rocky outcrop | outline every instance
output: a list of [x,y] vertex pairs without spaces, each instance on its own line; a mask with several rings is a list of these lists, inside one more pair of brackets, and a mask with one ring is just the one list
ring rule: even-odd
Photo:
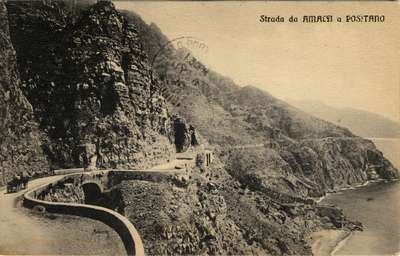
[[[384,158],[382,154],[371,141],[357,137],[355,138],[327,138],[319,140],[308,140],[302,141],[302,145],[311,148],[317,155],[320,162],[320,178],[325,172],[324,180],[315,180],[320,184],[326,184],[328,189],[333,190],[343,187],[350,186],[363,183],[374,178],[393,179],[400,177],[398,172],[389,161]],[[375,177],[371,176],[371,173],[377,173]],[[318,168],[314,168],[314,172],[318,172]]]
[[[11,38],[17,52],[18,68],[21,74],[21,89],[28,102],[19,90],[14,54],[5,31],[1,49],[6,57],[0,62],[6,85],[1,90],[0,106],[5,116],[1,131],[9,141],[1,144],[24,148],[17,153],[33,166],[41,166],[40,142],[54,167],[84,166],[88,167],[141,168],[163,162],[176,152],[182,152],[207,140],[215,148],[214,161],[206,168],[196,169],[177,179],[164,179],[163,175],[150,172],[121,174],[111,181],[109,189],[100,203],[91,198],[91,202],[106,204],[124,214],[136,225],[142,235],[147,254],[311,254],[310,249],[304,240],[306,235],[319,228],[342,228],[349,224],[341,212],[333,207],[318,208],[310,197],[320,196],[329,191],[362,183],[379,177],[389,179],[398,177],[397,171],[382,155],[371,142],[355,136],[348,130],[308,115],[253,87],[238,87],[233,81],[210,70],[202,72],[188,63],[186,72],[181,75],[173,64],[187,50],[176,51],[171,47],[163,56],[153,57],[168,40],[154,25],[148,26],[136,16],[121,15],[110,2],[102,1],[72,17],[64,3],[59,1],[8,1]],[[55,200],[82,200],[82,191],[73,186],[55,190],[48,195]],[[32,117],[32,113],[47,137],[40,137]],[[15,164],[13,150],[7,152],[5,163]],[[175,115],[168,114],[167,105],[171,106]],[[169,91],[167,102],[162,95],[163,91]],[[190,60],[201,65],[191,55]],[[205,138],[200,142],[199,132]],[[171,80],[162,76],[168,74]]]
[[16,65],[16,55],[10,39],[7,12],[4,2],[0,2],[0,104],[0,185],[4,185],[15,173],[27,171],[32,174],[37,173],[49,172],[49,166],[41,148],[40,135],[37,124],[34,120],[32,106],[25,97],[20,89],[21,84],[18,71]]
[[299,197],[303,198],[312,197],[319,197],[328,192],[363,184],[367,181],[380,178],[393,179],[399,177],[396,169],[383,156],[370,141],[358,137],[350,138],[343,137],[337,138],[332,137],[318,140],[315,139],[278,143],[272,148],[268,145],[257,148],[233,149],[222,152],[222,158],[226,163],[227,171],[245,185],[257,190],[262,190],[271,195],[275,193],[283,195],[273,197]]
[[175,182],[171,179],[146,179],[122,180],[110,190],[121,196],[118,211],[125,214],[139,231],[144,242],[146,254],[180,255],[185,254],[232,254],[236,255],[253,254],[265,254],[278,255],[297,254],[307,255],[311,253],[311,248],[307,246],[303,236],[315,230],[321,228],[339,228],[354,229],[360,226],[347,220],[341,211],[334,207],[327,206],[316,208],[313,202],[303,202],[282,203],[272,195],[241,184],[227,172],[221,163],[217,160],[207,169],[194,169],[188,181],[184,184]]
[[32,3],[8,2],[13,42],[17,49],[19,70],[23,71],[22,79],[24,92],[33,106],[41,127],[50,137],[45,143],[46,152],[55,166],[65,167],[81,165],[79,150],[81,144],[92,144],[96,146],[97,163],[99,167],[125,168],[144,167],[164,161],[175,151],[172,141],[174,130],[163,98],[159,92],[158,84],[153,79],[147,58],[139,43],[135,26],[128,23],[115,9],[112,3],[103,1],[84,11],[71,23],[69,14],[60,1],[47,3],[37,2]]

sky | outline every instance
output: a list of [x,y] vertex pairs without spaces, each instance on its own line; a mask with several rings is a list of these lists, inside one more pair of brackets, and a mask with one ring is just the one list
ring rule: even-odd
[[[139,14],[148,23],[154,22],[168,38],[173,39],[184,36],[197,38],[207,46],[207,51],[195,55],[210,68],[232,79],[241,86],[252,85],[260,88],[283,100],[308,100],[319,101],[335,107],[349,107],[361,109],[380,114],[400,122],[400,2],[394,2],[233,2],[228,1],[220,2],[147,2],[143,1],[135,2],[122,1],[115,2],[116,8],[131,10]],[[358,14],[385,15],[385,23],[288,23],[288,18],[293,15],[301,19],[303,15],[330,15],[343,17]],[[260,15],[275,17],[278,15],[286,19],[284,23],[260,23]]]

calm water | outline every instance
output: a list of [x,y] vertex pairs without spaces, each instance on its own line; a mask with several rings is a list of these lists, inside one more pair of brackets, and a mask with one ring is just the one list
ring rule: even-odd
[[[393,255],[400,252],[400,182],[394,182],[390,183],[376,183],[357,189],[344,191],[340,193],[329,195],[323,202],[335,204],[342,208],[349,219],[358,220],[362,222],[364,226],[364,231],[354,233],[343,245],[340,249],[335,252],[335,255]],[[387,156],[398,169],[400,165],[400,140],[379,139],[374,141],[379,149]]]

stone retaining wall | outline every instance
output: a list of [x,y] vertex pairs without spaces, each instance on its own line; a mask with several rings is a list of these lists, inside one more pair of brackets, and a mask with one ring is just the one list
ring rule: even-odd
[[114,170],[108,172],[108,182],[109,182],[107,187],[112,187],[116,185],[121,183],[121,181],[130,180],[142,180],[154,182],[159,182],[168,180],[177,185],[178,186],[183,185],[189,178],[190,172],[183,169],[181,170],[168,171],[162,170],[158,171],[154,170],[150,171],[120,170]]
[[139,234],[131,222],[126,218],[120,214],[107,208],[91,205],[71,203],[49,202],[37,199],[36,196],[47,190],[50,184],[54,186],[59,182],[68,178],[70,178],[80,174],[73,174],[64,176],[58,180],[31,190],[24,194],[24,206],[28,208],[32,208],[36,206],[41,206],[45,208],[47,212],[52,213],[76,215],[77,216],[86,217],[101,221],[108,225],[116,231],[122,239],[128,255],[144,255],[144,248]]

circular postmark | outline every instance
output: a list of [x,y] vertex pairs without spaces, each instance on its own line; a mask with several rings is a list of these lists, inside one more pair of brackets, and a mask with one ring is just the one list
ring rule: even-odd
[[153,57],[151,62],[152,68],[161,58],[162,60],[163,56],[173,54],[173,52],[182,49],[187,49],[191,51],[191,53],[195,56],[199,56],[196,54],[207,54],[209,50],[207,44],[206,46],[205,42],[197,38],[189,36],[183,36],[171,40],[166,43],[159,48],[159,49]]
[[199,61],[199,57],[204,57],[209,53],[209,49],[204,41],[194,37],[188,36],[184,36],[168,41],[166,44],[162,45],[152,58],[151,63],[152,70],[156,73],[158,79],[162,84],[161,92],[165,99],[173,105],[178,107],[182,104],[188,104],[188,100],[200,94],[207,94],[209,88],[208,75],[209,71],[207,67]]

